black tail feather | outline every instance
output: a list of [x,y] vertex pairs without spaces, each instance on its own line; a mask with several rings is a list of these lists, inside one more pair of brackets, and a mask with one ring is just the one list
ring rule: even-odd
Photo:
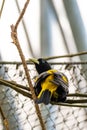
[[51,96],[51,92],[49,90],[45,90],[44,92],[43,90],[41,97],[36,99],[35,103],[40,104],[40,103],[44,103],[46,105],[50,103]]

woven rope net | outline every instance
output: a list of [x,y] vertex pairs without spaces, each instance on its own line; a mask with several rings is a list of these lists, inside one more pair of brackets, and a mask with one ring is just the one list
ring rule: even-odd
[[[17,92],[13,89],[8,86],[10,85],[3,85],[0,81],[0,106],[6,119],[7,119],[8,123],[9,130],[41,130],[41,127],[35,110],[33,101],[29,98]],[[87,126],[87,108],[81,107],[74,107],[55,105],[50,104],[48,105],[40,104],[40,112],[41,110],[43,120],[47,130],[69,130],[73,129],[74,130],[86,130]],[[87,76],[86,78],[87,70],[87,65],[80,65],[82,64],[74,65],[61,65],[53,64],[52,67],[59,70],[60,71],[67,75],[67,76],[69,80],[69,93],[81,93],[86,94],[87,92]],[[0,78],[9,81],[16,81],[13,83],[17,83],[22,85],[26,87],[28,86],[27,83],[25,74],[22,65],[14,65],[8,64],[10,65],[2,64],[0,66]],[[30,74],[32,82],[33,82],[33,79],[37,74],[33,64],[28,64]],[[3,121],[2,114],[0,114],[0,130],[4,130],[6,129]],[[81,99],[81,97],[77,97],[73,96],[75,97],[67,97],[67,98],[72,100],[77,99]],[[80,104],[84,106],[84,104],[82,103]]]

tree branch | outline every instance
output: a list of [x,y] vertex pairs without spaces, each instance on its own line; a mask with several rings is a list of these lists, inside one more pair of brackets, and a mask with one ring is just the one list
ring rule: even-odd
[[3,0],[2,3],[0,11],[0,19],[2,14],[2,13],[5,2],[5,0]]
[[32,99],[32,95],[29,93],[28,88],[21,85],[15,83],[15,84],[10,81],[5,80],[0,78],[0,84],[3,85],[7,86],[11,88],[17,92],[31,99]]
[[68,58],[72,57],[84,55],[87,55],[87,51],[83,51],[83,52],[76,53],[74,54],[70,54],[58,56],[47,57],[43,59],[49,60],[59,58],[63,58],[68,57],[66,58],[70,57]]
[[5,116],[1,107],[0,105],[0,112],[5,126],[6,130],[9,130],[9,127],[8,122]]
[[[29,73],[28,68],[26,63],[25,58],[22,51],[19,41],[18,37],[17,36],[17,28],[25,12],[27,7],[30,0],[27,0],[21,13],[15,25],[11,25],[11,29],[12,33],[11,31],[11,36],[13,40],[13,42],[16,46],[18,50],[20,57],[22,61],[25,72],[29,87],[30,87],[30,92],[31,90],[33,100],[37,99],[36,98],[36,97],[33,87]],[[36,112],[40,122],[42,129],[42,130],[46,130],[45,127],[41,114],[38,104],[35,104]]]
[[[65,106],[70,107],[76,107],[87,108],[87,105],[80,104],[76,104],[72,103],[74,104],[64,103],[56,103],[55,105]],[[53,103],[52,103],[53,105],[55,104]]]

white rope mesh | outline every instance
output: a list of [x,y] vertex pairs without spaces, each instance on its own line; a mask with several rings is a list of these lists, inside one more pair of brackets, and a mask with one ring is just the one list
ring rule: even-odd
[[[6,118],[8,121],[10,130],[41,130],[41,127],[35,111],[34,105],[32,100],[18,93],[14,90],[10,88],[3,85],[0,85],[0,105]],[[46,105],[42,104],[41,103],[40,108],[45,125],[47,130],[72,130],[70,129],[77,130],[86,130],[87,126],[87,109],[85,108],[63,107],[65,106],[51,105],[52,104]],[[69,80],[69,89],[70,93],[74,93],[78,91],[81,92],[87,92],[87,82],[85,74],[86,72],[86,68],[80,66],[82,65],[74,65],[65,69],[67,67],[64,65],[53,65],[53,67],[66,74]],[[16,82],[25,86],[27,86],[27,83],[25,75],[23,70],[22,65],[18,66],[18,69],[16,65],[1,65],[0,70],[0,76],[4,79],[12,81],[12,80]],[[33,77],[37,74],[33,65],[27,65],[29,66],[29,70],[31,77],[31,78],[33,82]],[[0,113],[0,130],[5,130],[2,117]]]

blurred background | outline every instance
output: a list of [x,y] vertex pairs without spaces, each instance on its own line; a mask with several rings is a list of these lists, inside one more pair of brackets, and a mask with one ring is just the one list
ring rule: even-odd
[[[26,60],[32,57],[44,57],[57,56],[67,54],[75,53],[85,51],[87,51],[87,1],[85,0],[31,0],[26,11],[24,16],[18,28],[18,35],[21,46],[26,59]],[[1,90],[0,95],[0,104],[2,104],[2,107],[10,123],[10,121],[12,121],[9,126],[10,126],[10,130],[35,130],[40,129],[38,123],[35,126],[34,124],[37,118],[33,122],[33,124],[31,123],[33,119],[33,114],[29,115],[28,116],[30,109],[32,114],[36,111],[34,109],[34,112],[32,108],[33,103],[28,99],[23,97],[23,102],[18,100],[21,99],[19,95],[12,90],[8,89],[3,86],[0,90]],[[20,61],[20,57],[17,50],[15,46],[12,42],[11,35],[11,31],[10,27],[11,25],[16,23],[17,18],[18,18],[26,0],[11,0],[9,4],[9,0],[4,0],[4,5],[2,13],[0,17],[0,57],[1,61]],[[69,130],[73,129],[74,130],[86,130],[87,126],[87,110],[82,108],[71,108],[63,107],[60,114],[60,111],[61,107],[60,107],[49,105],[45,108],[42,104],[41,109],[45,115],[44,118],[47,129],[47,130],[51,129],[58,130]],[[12,66],[10,66],[9,69],[11,71],[6,78],[10,78],[15,80],[19,80],[17,76],[18,76],[19,71],[13,71],[16,69]],[[80,57],[79,56],[71,59],[69,58],[58,59],[58,61],[66,62],[67,61],[83,61],[87,59],[85,55]],[[12,97],[7,99],[12,101],[8,107],[6,107],[6,106],[6,102],[8,105],[8,101],[6,99],[8,96],[9,98],[9,93],[10,93]],[[84,84],[82,81],[81,85],[85,86],[85,92],[87,91],[86,88],[87,86],[86,82],[86,78],[84,78]],[[1,69],[0,73],[1,77],[3,74],[5,77],[5,73],[4,73],[6,68],[2,69]],[[0,123],[1,127],[0,130],[4,130],[3,123],[1,119]],[[6,108],[7,108],[7,112],[8,110],[12,110],[10,114],[10,117],[6,112]],[[15,111],[16,115],[11,120],[11,114],[12,116]],[[78,70],[78,77],[80,74],[80,68],[78,67],[77,66]],[[16,78],[13,78],[12,72],[16,74]],[[0,9],[2,4],[3,0],[1,0],[0,3]],[[13,101],[17,105],[13,107]],[[7,95],[3,98],[3,95],[7,93],[8,91]],[[2,98],[3,100],[5,99],[5,102],[5,103],[2,103]],[[24,82],[22,78],[20,83]],[[81,82],[83,77],[81,77],[80,76]],[[71,75],[75,73],[73,72],[72,71]],[[15,125],[16,126],[12,127],[14,123]],[[22,68],[18,69],[22,71]],[[74,88],[76,84],[76,82],[75,81]],[[19,116],[21,113],[22,117]],[[14,97],[15,97],[15,101],[14,101]],[[64,111],[66,111],[65,113],[64,115]],[[67,117],[68,115],[68,119],[66,119]],[[31,117],[31,121],[30,118],[27,117]],[[18,102],[19,106],[17,104]],[[32,75],[34,74],[33,72]],[[57,112],[57,117],[56,115]],[[84,118],[79,118],[82,117]]]
[[[18,34],[23,51],[26,58],[26,59],[30,57],[44,57],[56,55],[60,55],[72,53],[75,53],[79,51],[86,51],[87,49],[87,21],[87,14],[86,1],[76,0],[56,0],[36,0],[38,1],[33,0],[31,1],[30,1],[29,5],[22,21],[18,29]],[[11,31],[10,26],[15,23],[22,9],[25,2],[25,0],[11,0],[11,4],[9,6],[9,0],[6,0],[4,5],[2,14],[0,20],[0,54],[2,59],[5,60],[20,60],[16,47],[11,43],[12,41],[10,34]],[[0,5],[1,5],[3,0],[1,2],[0,0]]]

